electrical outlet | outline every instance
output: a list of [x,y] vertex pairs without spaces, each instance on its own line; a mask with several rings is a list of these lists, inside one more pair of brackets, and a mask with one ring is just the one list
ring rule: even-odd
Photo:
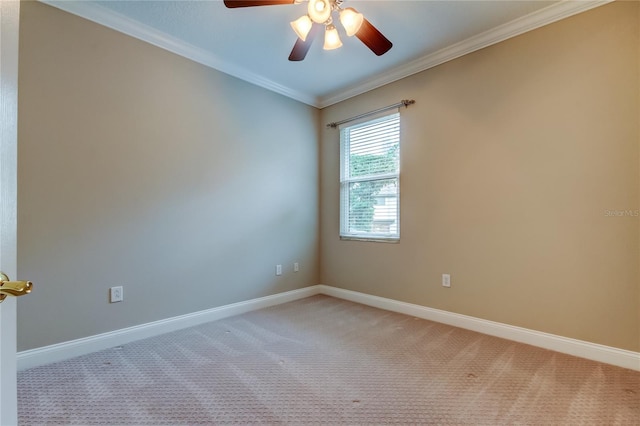
[[276,275],[278,276],[282,275],[282,265],[278,264],[277,266],[276,264]]
[[123,287],[121,286],[117,286],[115,287],[111,287],[110,290],[110,303],[120,302],[123,301]]
[[447,287],[451,287],[450,274],[442,274],[442,286]]
[[294,262],[293,268],[294,272],[298,272],[299,270],[299,264],[297,261],[295,264]]

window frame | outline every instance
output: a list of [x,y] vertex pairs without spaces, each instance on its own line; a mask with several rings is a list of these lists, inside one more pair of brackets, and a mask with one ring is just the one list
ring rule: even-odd
[[[382,112],[359,120],[346,123],[340,126],[340,197],[339,204],[340,216],[339,235],[341,240],[393,243],[399,243],[401,234],[400,219],[400,188],[401,126],[399,108],[394,110]],[[397,169],[393,172],[382,172],[364,176],[349,177],[350,165],[345,150],[351,150],[351,139],[345,137],[345,132],[349,131],[354,128],[358,128],[384,121],[391,118],[397,120],[397,130],[398,148]],[[390,179],[395,181],[395,198],[396,202],[395,209],[395,218],[396,232],[392,234],[376,232],[354,232],[349,230],[350,204],[350,184],[358,182],[371,182]],[[378,194],[371,198],[377,203]]]

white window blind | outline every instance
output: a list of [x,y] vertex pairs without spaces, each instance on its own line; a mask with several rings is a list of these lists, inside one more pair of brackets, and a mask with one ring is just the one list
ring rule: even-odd
[[397,112],[366,121],[341,127],[340,135],[341,153],[341,200],[340,204],[341,212],[340,235],[345,238],[395,240],[399,239],[399,182],[400,126],[399,113]]

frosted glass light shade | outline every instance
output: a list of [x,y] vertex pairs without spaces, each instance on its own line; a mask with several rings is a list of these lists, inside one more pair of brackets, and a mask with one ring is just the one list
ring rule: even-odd
[[325,23],[329,18],[331,14],[331,5],[329,0],[309,0],[308,9],[308,14],[312,21],[319,23]]
[[296,20],[289,23],[297,35],[302,41],[306,41],[306,38],[312,27],[313,23],[308,15],[304,15]]
[[357,33],[360,28],[362,24],[364,19],[363,15],[352,8],[346,8],[340,12],[340,21],[344,28],[348,36],[352,36]]
[[334,25],[327,25],[325,32],[325,37],[323,49],[326,50],[332,50],[341,47],[342,45],[338,32]]

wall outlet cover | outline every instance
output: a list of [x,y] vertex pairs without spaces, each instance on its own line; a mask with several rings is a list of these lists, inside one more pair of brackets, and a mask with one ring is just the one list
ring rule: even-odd
[[123,301],[123,287],[121,286],[117,286],[115,287],[111,287],[110,290],[110,303],[114,303]]
[[450,274],[442,274],[442,286],[447,287],[451,287]]

